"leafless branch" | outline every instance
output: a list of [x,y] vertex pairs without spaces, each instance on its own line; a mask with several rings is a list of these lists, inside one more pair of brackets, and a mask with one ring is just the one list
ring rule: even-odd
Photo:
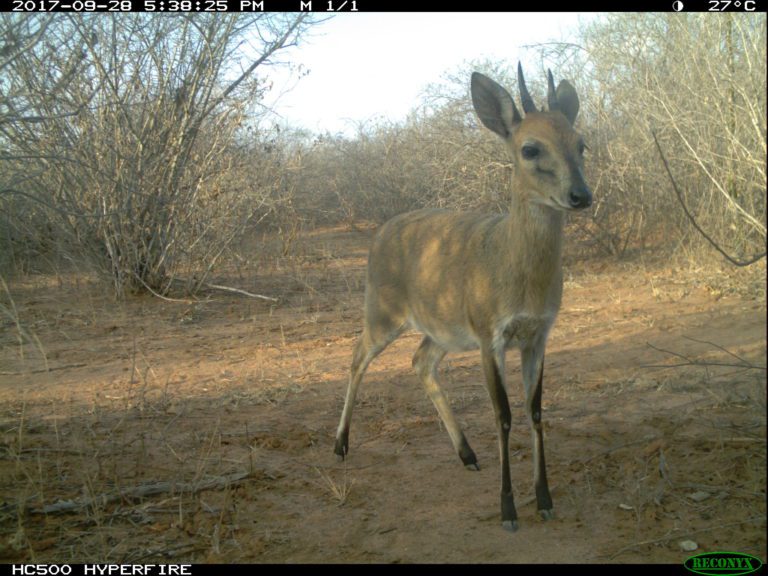
[[721,346],[714,344],[710,342],[697,340],[692,338],[687,338],[696,342],[709,344],[719,349],[740,360],[740,363],[715,362],[703,361],[692,359],[678,352],[658,347],[646,341],[646,345],[655,350],[684,360],[685,361],[677,364],[662,364],[660,365],[654,364],[640,365],[644,368],[668,368],[688,366],[711,367],[725,367],[751,369],[765,371],[767,367],[753,364],[730,352]]
[[678,187],[657,138],[655,131],[651,130],[652,135],[657,148],[678,200],[684,211],[687,217],[698,232],[719,252],[729,261],[733,264],[740,267],[748,266],[756,262],[765,257],[768,252],[765,251],[746,260],[739,260],[733,257],[723,250],[699,225],[694,217],[687,208],[683,196]]

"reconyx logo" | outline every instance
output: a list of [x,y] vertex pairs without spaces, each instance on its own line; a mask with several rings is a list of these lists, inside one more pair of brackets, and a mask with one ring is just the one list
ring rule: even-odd
[[684,566],[689,570],[700,575],[711,576],[737,576],[749,574],[758,570],[762,564],[761,560],[753,556],[745,554],[732,552],[711,552],[697,555],[689,558],[685,561]]

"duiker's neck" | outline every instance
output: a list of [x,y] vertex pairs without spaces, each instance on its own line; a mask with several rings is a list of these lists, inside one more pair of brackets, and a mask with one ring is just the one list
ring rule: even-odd
[[556,250],[559,257],[564,224],[564,212],[530,200],[528,196],[513,192],[510,208],[510,233],[522,241],[530,242],[545,250]]

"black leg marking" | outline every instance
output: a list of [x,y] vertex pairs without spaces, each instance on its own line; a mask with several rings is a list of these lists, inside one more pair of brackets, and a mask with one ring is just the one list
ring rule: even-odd
[[550,519],[554,516],[552,510],[553,506],[547,480],[543,440],[543,434],[541,422],[541,407],[543,384],[543,357],[538,380],[538,384],[533,396],[531,412],[535,433],[535,437],[534,441],[536,444],[534,448],[538,454],[538,468],[536,471],[536,479],[535,490],[537,502],[537,507],[542,518],[546,520]]
[[340,460],[344,460],[348,452],[348,434],[350,433],[346,430],[336,439],[335,443],[334,452]]
[[459,452],[459,456],[462,462],[467,469],[475,471],[480,470],[475,453],[471,448],[463,434],[462,433],[461,446]]

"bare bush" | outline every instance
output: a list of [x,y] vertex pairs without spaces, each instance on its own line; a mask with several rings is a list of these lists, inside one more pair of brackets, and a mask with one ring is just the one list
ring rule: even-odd
[[86,261],[109,279],[117,296],[127,289],[164,293],[179,274],[195,273],[197,286],[248,222],[268,211],[274,185],[233,178],[245,161],[234,154],[235,136],[268,85],[255,71],[278,51],[296,42],[308,23],[305,15],[187,15],[171,18],[152,15],[86,16],[7,14],[0,17],[0,34],[7,39],[0,66],[5,76],[0,104],[0,130],[5,146],[0,198],[6,248],[18,255],[20,238],[41,243],[40,232],[52,228],[60,250],[77,262]]

